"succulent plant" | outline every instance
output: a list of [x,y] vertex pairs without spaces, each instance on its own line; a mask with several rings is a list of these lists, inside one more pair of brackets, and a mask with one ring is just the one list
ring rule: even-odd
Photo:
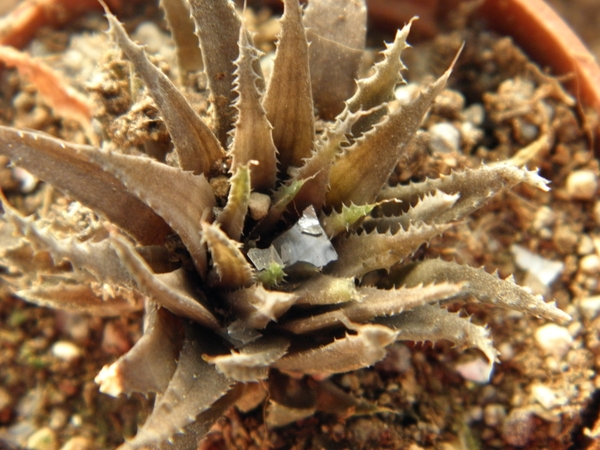
[[[355,82],[365,43],[365,2],[311,0],[304,12],[296,0],[286,0],[271,76],[265,81],[251,35],[229,0],[162,0],[179,53],[179,82],[169,79],[131,39],[108,9],[109,33],[135,72],[129,80],[127,66],[116,63],[106,77],[116,88],[111,98],[105,85],[97,90],[107,103],[121,94],[128,109],[156,107],[170,140],[166,144],[127,146],[111,128],[110,104],[99,118],[101,146],[72,144],[39,132],[0,127],[0,153],[75,200],[25,217],[4,200],[0,235],[4,278],[17,295],[36,304],[107,316],[145,309],[144,334],[131,350],[97,375],[100,390],[111,395],[157,394],[152,414],[123,448],[161,447],[196,448],[196,442],[247,387],[260,382],[269,389],[268,423],[279,426],[317,411],[367,413],[378,409],[339,390],[325,376],[371,366],[386,355],[386,346],[397,340],[426,341],[448,340],[460,346],[479,348],[492,365],[498,356],[486,329],[443,307],[466,298],[554,320],[566,320],[569,316],[530,291],[484,270],[437,259],[411,260],[412,254],[499,192],[523,182],[547,191],[547,180],[509,160],[405,185],[389,186],[388,179],[411,152],[410,144],[435,98],[445,87],[450,69],[403,105],[393,102],[395,87],[403,81],[401,56],[411,24],[399,31],[369,75]],[[208,81],[210,114],[202,117],[192,95],[195,74],[203,66]],[[285,388],[292,383],[300,387],[300,395]],[[306,375],[305,381],[294,381],[288,375]]]

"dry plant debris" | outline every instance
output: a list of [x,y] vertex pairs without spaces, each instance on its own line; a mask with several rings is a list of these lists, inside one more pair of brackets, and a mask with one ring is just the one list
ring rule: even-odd
[[[441,250],[466,229],[464,219],[508,188],[522,182],[534,188],[524,192],[547,192],[546,179],[520,165],[550,148],[555,132],[541,102],[548,98],[568,101],[557,85],[542,82],[519,106],[501,97],[512,85],[501,84],[497,96],[486,98],[488,113],[518,130],[526,150],[510,159],[499,128],[497,152],[506,161],[472,166],[444,153],[424,154],[423,147],[457,150],[443,128],[426,122],[460,111],[446,87],[451,71],[413,92],[402,102],[401,54],[411,25],[400,30],[370,74],[360,79],[352,97],[331,99],[332,92],[311,92],[312,65],[337,58],[353,70],[330,75],[346,79],[331,84],[342,86],[357,77],[356,52],[363,49],[354,35],[366,16],[364,5],[350,2],[355,11],[339,35],[353,34],[351,49],[343,38],[339,44],[317,34],[320,9],[339,18],[344,14],[314,0],[303,15],[296,2],[287,0],[271,76],[265,82],[251,36],[229,2],[190,1],[208,83],[211,116],[201,117],[205,104],[193,92],[197,80],[183,63],[175,82],[153,64],[108,11],[109,33],[133,68],[123,61],[109,62],[101,79],[90,87],[102,104],[96,117],[101,147],[71,143],[37,132],[1,127],[2,152],[12,161],[86,206],[63,197],[25,217],[26,204],[16,208],[3,200],[2,248],[7,286],[20,297],[44,306],[88,312],[96,318],[144,310],[143,335],[125,355],[103,369],[96,379],[105,393],[157,395],[150,415],[123,447],[196,448],[197,442],[232,404],[245,405],[247,410],[263,402],[267,393],[266,423],[277,428],[321,411],[344,417],[393,412],[385,401],[350,395],[330,380],[329,375],[354,371],[383,360],[390,345],[397,354],[404,351],[394,341],[449,341],[462,347],[476,347],[485,355],[479,378],[464,367],[457,369],[471,379],[487,379],[497,354],[486,329],[455,311],[469,299],[562,322],[570,317],[528,289],[478,268],[452,262]],[[122,148],[112,118],[137,112],[163,130],[154,138],[142,128],[142,146]],[[486,425],[533,423],[534,411],[517,407],[504,419],[502,409],[491,405],[484,410]],[[375,418],[362,432],[360,419],[348,430],[358,441],[385,440]],[[81,358],[62,344],[53,354],[68,360]],[[348,373],[342,384],[356,391],[353,377],[363,377],[361,371]],[[548,399],[548,387],[540,384],[531,395]],[[176,12],[180,2],[162,1],[166,11]],[[322,105],[328,111],[315,123],[315,105]],[[175,43],[193,41],[195,36],[182,36]],[[456,246],[457,259],[469,250]],[[417,132],[424,121],[430,133]],[[403,385],[417,394],[419,386]],[[228,412],[232,424],[241,419]]]

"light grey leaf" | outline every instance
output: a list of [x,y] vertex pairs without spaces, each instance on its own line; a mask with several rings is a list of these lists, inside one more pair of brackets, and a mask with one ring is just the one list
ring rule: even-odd
[[288,354],[272,365],[277,368],[284,371],[295,372],[307,374],[330,374],[347,372],[370,366],[385,357],[385,347],[395,340],[398,332],[391,329],[386,326],[368,324],[352,326],[358,334],[352,335],[348,334],[344,337],[329,344],[316,348]]
[[202,57],[198,38],[194,32],[194,24],[190,16],[190,8],[187,0],[160,0],[160,6],[163,8],[175,45],[181,85],[185,85],[189,84],[191,80],[190,75],[201,71],[203,67]]
[[452,208],[439,214],[435,220],[438,224],[460,219],[476,210],[497,193],[505,189],[510,188],[519,183],[523,182],[545,191],[549,190],[547,186],[548,181],[539,176],[537,172],[518,167],[510,163],[500,163],[492,165],[483,165],[476,169],[468,169],[435,179],[429,179],[422,182],[399,186],[384,188],[377,199],[396,199],[401,201],[405,204],[415,205],[424,196],[439,191],[451,195],[461,195]]
[[311,0],[304,13],[304,24],[307,29],[307,38],[310,43],[309,50],[312,91],[316,109],[320,117],[325,120],[330,120],[336,117],[344,108],[344,103],[356,90],[356,79],[365,44],[367,11],[364,0],[341,0],[333,2],[325,0]]
[[279,152],[280,171],[285,174],[289,166],[296,167],[301,167],[303,158],[309,157],[313,148],[314,130],[314,115],[309,71],[308,46],[301,16],[301,8],[297,0],[284,0],[284,13],[281,19],[281,34],[278,42],[273,69],[267,88],[263,102],[269,121],[273,126],[273,140]]
[[214,171],[224,155],[222,148],[212,132],[187,101],[183,95],[165,75],[149,61],[142,49],[131,41],[123,27],[107,9],[106,16],[110,24],[109,32],[114,38],[127,58],[131,62],[142,79],[155,103],[168,130],[172,140],[182,169],[197,174],[208,174]]
[[245,346],[238,351],[231,351],[231,355],[205,356],[204,359],[211,363],[216,365],[217,369],[226,376],[241,382],[251,382],[266,379],[268,375],[268,369],[271,364],[278,360],[285,354],[290,343],[287,339],[280,337],[269,338],[267,337],[255,341]]
[[210,329],[219,332],[221,328],[216,318],[196,297],[190,287],[183,269],[163,274],[154,274],[132,246],[123,239],[114,235],[111,239],[111,243],[120,257],[123,264],[128,270],[142,292],[154,301],[177,315],[191,319]]
[[464,318],[455,313],[451,313],[435,305],[424,305],[395,316],[377,319],[377,322],[398,330],[398,340],[407,340],[420,342],[425,341],[434,342],[441,339],[446,339],[457,345],[477,348],[485,354],[489,362],[489,372],[491,370],[493,363],[497,361],[497,352],[493,345],[488,332],[485,328],[471,323],[468,318]]
[[178,359],[183,341],[183,327],[181,320],[165,309],[148,300],[147,299],[143,335],[128,352],[112,364],[104,366],[95,379],[96,383],[100,385],[100,392],[116,397],[122,394],[130,395],[135,392],[147,395],[153,392],[159,394],[165,391],[176,369]]
[[146,446],[151,446],[166,442],[174,438],[176,434],[185,432],[185,428],[197,420],[200,414],[207,412],[211,419],[217,420],[210,412],[213,405],[231,389],[234,383],[216,370],[215,366],[203,360],[200,356],[205,353],[211,354],[222,351],[214,337],[192,324],[185,323],[185,337],[176,370],[165,392],[157,401],[151,414],[135,436],[123,444],[119,449],[140,449]]
[[557,308],[554,303],[545,303],[542,297],[533,295],[526,289],[516,284],[510,279],[504,280],[499,278],[497,274],[490,274],[481,268],[475,268],[437,259],[422,261],[402,267],[393,277],[398,283],[411,286],[421,283],[437,283],[441,282],[464,283],[459,295],[472,296],[483,302],[488,303],[508,309],[520,311],[547,319],[563,321],[571,319],[569,315]]
[[[234,62],[238,57],[239,52],[238,43],[240,24],[240,20],[234,8],[233,2],[226,0],[189,0],[191,8],[192,17],[196,25],[196,33],[199,38],[209,89],[211,94],[209,99],[212,104],[214,120],[215,133],[222,146],[226,148],[227,140],[234,123],[236,112],[232,104],[237,94],[233,88],[235,66]],[[260,73],[258,69],[254,68],[256,73]]]
[[[199,238],[201,220],[205,219],[205,214],[210,214],[216,202],[212,189],[204,176],[192,174],[156,161],[148,157],[126,155],[111,151],[86,149],[85,153],[87,157],[121,180],[126,187],[161,216],[178,234],[191,255],[198,272],[203,275],[207,270],[206,250]],[[153,183],[147,183],[150,178]]]
[[132,193],[113,175],[106,172],[98,165],[90,160],[88,154],[98,151],[93,147],[68,143],[39,132],[19,130],[0,126],[0,154],[4,154],[16,165],[25,169],[100,214],[130,234],[142,245],[163,244],[165,236],[172,232],[164,220]]

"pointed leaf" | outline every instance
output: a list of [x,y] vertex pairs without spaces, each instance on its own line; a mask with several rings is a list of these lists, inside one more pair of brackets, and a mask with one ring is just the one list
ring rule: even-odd
[[186,85],[190,83],[190,75],[201,71],[203,67],[202,57],[198,38],[194,32],[194,22],[191,20],[189,3],[185,0],[160,0],[160,5],[165,12],[165,14],[171,35],[175,43],[178,67],[181,84]]
[[518,311],[552,320],[570,320],[570,316],[557,308],[554,303],[545,303],[542,297],[533,295],[526,289],[517,285],[510,279],[505,280],[501,279],[495,274],[489,274],[481,268],[475,268],[437,259],[438,260],[426,260],[403,267],[394,277],[398,282],[410,286],[421,283],[437,283],[441,282],[460,283],[465,282],[459,295],[472,296],[481,301],[505,308]]
[[229,132],[233,127],[236,113],[233,104],[236,94],[233,88],[234,76],[234,62],[238,57],[238,44],[240,20],[230,0],[189,0],[191,8],[192,17],[196,25],[196,33],[199,38],[209,89],[211,94],[209,99],[212,103],[215,133],[222,146],[226,147]]
[[340,278],[320,274],[300,284],[294,292],[299,297],[294,305],[330,305],[348,302],[352,300],[357,300],[361,298],[355,286],[354,278]]
[[324,329],[342,326],[346,320],[357,323],[363,323],[371,320],[376,317],[396,315],[421,305],[446,299],[454,296],[460,292],[461,286],[457,284],[441,283],[436,285],[386,290],[367,287],[358,288],[358,301],[354,301],[343,304],[339,309],[315,315],[302,319],[296,319],[282,325],[283,328],[296,334],[305,334]]
[[413,205],[421,198],[428,194],[440,191],[450,195],[461,195],[452,208],[439,214],[434,221],[441,223],[457,220],[463,218],[477,209],[498,192],[510,188],[519,183],[523,182],[545,191],[550,190],[547,186],[548,181],[538,175],[537,171],[532,171],[506,162],[487,166],[483,165],[476,169],[468,169],[435,179],[431,179],[418,183],[386,188],[379,194],[379,199],[398,199],[404,203]]
[[211,405],[209,409],[196,416],[194,422],[187,426],[179,433],[160,445],[159,450],[196,450],[203,439],[211,430],[215,424],[239,399],[243,391],[243,384],[236,384],[225,394]]
[[309,48],[311,83],[315,107],[319,116],[325,120],[332,120],[343,110],[345,101],[356,91],[356,80],[365,45],[367,10],[364,0],[345,0],[332,2],[325,0],[311,0],[304,13],[304,24],[307,29],[307,38],[310,43]]
[[272,365],[280,370],[310,374],[330,374],[347,372],[370,366],[385,357],[385,347],[394,341],[398,333],[385,326],[377,325],[355,325],[357,335],[346,335],[343,339],[336,340],[332,343],[318,348],[288,354]]
[[365,113],[361,111],[355,114],[351,113],[345,114],[342,120],[337,120],[332,126],[325,128],[324,132],[315,145],[315,149],[300,168],[290,168],[289,173],[293,176],[287,183],[279,188],[273,197],[277,198],[281,192],[301,180],[305,182],[295,196],[289,209],[297,211],[303,211],[311,205],[319,212],[325,202],[330,180],[330,172],[335,160],[343,145],[348,143],[346,136],[350,134],[353,126]]
[[268,378],[268,369],[271,364],[278,360],[286,353],[289,343],[287,339],[280,337],[273,338],[262,338],[245,346],[238,352],[232,350],[230,355],[219,355],[214,357],[204,356],[204,359],[211,363],[216,365],[217,369],[227,377],[243,382],[250,382],[262,380]]
[[152,412],[135,437],[124,444],[121,448],[128,449],[137,449],[162,443],[168,441],[178,433],[183,432],[185,427],[197,420],[197,416],[206,411],[210,411],[211,406],[228,392],[235,383],[216,371],[215,366],[203,360],[200,356],[204,353],[212,354],[219,349],[219,345],[214,341],[214,337],[191,324],[185,323],[185,337],[176,370],[165,392],[157,401]]
[[91,273],[99,282],[105,283],[109,282],[114,284],[132,287],[132,281],[111,245],[108,239],[92,242],[88,241],[80,242],[75,238],[59,239],[50,232],[48,228],[42,228],[32,219],[23,217],[5,201],[0,200],[0,205],[4,211],[4,218],[14,225],[19,234],[23,235],[36,251],[48,251],[52,257],[56,266],[66,259],[75,269],[84,269]]
[[445,339],[461,346],[479,348],[486,356],[490,364],[489,369],[497,359],[498,353],[494,347],[487,330],[483,327],[472,324],[468,319],[434,305],[424,305],[399,315],[391,317],[378,319],[377,322],[398,330],[398,340],[407,340],[420,342],[425,341],[434,342],[441,339]]
[[128,270],[142,292],[158,304],[168,309],[175,314],[195,321],[214,331],[220,331],[221,327],[212,313],[203,305],[195,297],[185,278],[185,274],[182,269],[165,274],[157,275],[152,273],[150,269],[133,247],[120,237],[112,235],[111,243],[120,257],[123,264]]
[[400,159],[407,144],[412,138],[418,129],[425,114],[433,103],[438,94],[443,90],[450,74],[451,68],[436,81],[419,94],[417,98],[407,105],[401,106],[363,135],[339,157],[331,171],[330,180],[330,189],[327,195],[327,204],[334,207],[339,205],[353,202],[357,204],[364,204],[373,202],[384,185]]
[[320,220],[325,231],[330,239],[345,231],[348,231],[350,227],[369,214],[378,204],[373,202],[372,204],[360,205],[351,204],[350,206],[342,205],[340,213],[334,210],[328,215],[322,214]]
[[401,261],[418,249],[420,245],[427,242],[433,237],[442,233],[447,229],[449,225],[431,225],[423,224],[419,226],[411,226],[406,231],[401,229],[393,235],[391,232],[381,233],[374,231],[370,233],[355,234],[341,238],[336,242],[335,247],[340,258],[330,266],[330,273],[336,276],[353,276],[359,278],[371,271],[379,269],[388,269],[394,264]]
[[248,41],[248,33],[243,25],[240,29],[240,57],[234,62],[237,68],[235,73],[236,77],[234,85],[238,96],[235,106],[238,112],[233,139],[229,153],[232,158],[231,172],[234,172],[240,167],[254,160],[258,163],[251,166],[252,189],[267,192],[274,187],[276,179],[277,165],[276,155],[277,151],[273,142],[271,125],[267,119],[265,111],[261,103],[263,94],[258,90],[257,83],[258,76],[254,71],[253,65],[258,61],[258,53]]
[[218,225],[202,222],[202,242],[206,243],[211,254],[213,262],[213,268],[215,276],[208,280],[211,284],[233,290],[237,288],[250,286],[253,282],[254,275],[252,268],[240,250],[241,244],[231,239],[220,229]]
[[215,222],[221,226],[221,228],[231,239],[239,241],[242,234],[245,219],[247,214],[251,191],[250,172],[249,166],[245,165],[237,168],[232,177],[229,179],[230,187],[226,206],[217,218]]
[[405,82],[400,72],[406,69],[400,58],[402,51],[409,47],[406,41],[412,25],[412,19],[408,24],[398,31],[392,44],[386,44],[386,50],[382,51],[383,60],[376,64],[372,75],[357,81],[358,88],[353,96],[347,102],[347,109],[352,112],[360,110],[367,110],[387,102],[394,98],[394,90],[397,85]]
[[131,41],[123,27],[113,15],[107,9],[106,16],[110,24],[109,32],[114,38],[129,61],[131,61],[136,71],[142,79],[155,103],[168,130],[176,150],[180,166],[183,170],[190,171],[196,174],[211,173],[224,156],[224,152],[212,132],[187,101],[183,95],[165,75],[149,61],[143,50]]
[[301,167],[303,158],[309,157],[313,148],[314,130],[314,115],[310,82],[308,52],[308,46],[301,16],[301,8],[297,0],[284,0],[284,13],[281,19],[281,33],[278,43],[272,72],[263,103],[270,123],[273,125],[273,140],[279,152],[279,161],[282,173],[286,173],[289,166]]
[[158,162],[148,157],[126,155],[111,151],[86,150],[84,155],[121,180],[124,185],[163,218],[179,235],[191,255],[195,265],[200,274],[205,274],[207,265],[206,258],[206,251],[199,238],[200,223],[204,216],[206,211],[211,212],[216,203],[212,189],[203,175],[196,176],[189,172],[185,172]]
[[114,288],[89,281],[83,284],[81,279],[77,284],[57,283],[45,283],[26,289],[18,290],[14,293],[21,298],[40,306],[70,311],[78,313],[85,313],[91,316],[104,317],[113,317],[141,310],[143,306],[143,297],[136,291],[118,287]]
[[165,309],[158,306],[152,302],[147,301],[143,335],[129,351],[112,364],[104,366],[95,379],[96,383],[100,385],[100,392],[116,397],[122,394],[130,395],[136,391],[145,395],[164,392],[176,369],[178,359],[183,341],[183,327],[180,319]]
[[[165,236],[171,232],[165,221],[133,194],[114,176],[103,171],[101,167],[91,161],[88,155],[97,150],[93,147],[71,144],[38,132],[27,132],[0,126],[0,153],[10,158],[13,163],[25,169],[100,214],[130,234],[140,243],[146,245],[163,243]],[[80,152],[87,149],[87,153]]]
[[285,313],[294,303],[298,297],[296,294],[277,291],[269,291],[264,289],[262,285],[255,285],[249,288],[241,289],[224,295],[227,302],[234,310],[243,326],[256,329],[264,329],[270,321],[275,321]]
[[[448,195],[441,191],[437,190],[431,194],[427,194],[414,206],[410,207],[408,211],[398,216],[386,216],[365,221],[362,227],[368,231],[375,230],[382,232],[389,230],[394,233],[401,228],[406,229],[411,225],[421,223],[430,223],[437,222],[439,217],[451,209],[460,197],[460,194]],[[395,202],[395,204],[385,206],[399,207],[402,202]]]

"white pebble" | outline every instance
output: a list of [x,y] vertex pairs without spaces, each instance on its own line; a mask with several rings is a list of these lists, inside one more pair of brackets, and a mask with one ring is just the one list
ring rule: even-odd
[[582,235],[579,243],[577,247],[577,253],[580,255],[588,255],[594,252],[595,248],[593,240],[589,235],[583,234],[585,235]]
[[573,347],[573,339],[567,328],[551,323],[549,323],[537,329],[535,333],[535,338],[540,348],[548,354],[551,354],[560,359],[565,356],[568,351]]
[[73,361],[81,357],[83,353],[79,347],[72,343],[67,341],[57,341],[52,347],[51,351],[53,356],[54,356],[61,360],[68,362]]
[[594,172],[587,170],[581,170],[570,173],[566,180],[566,190],[567,194],[571,199],[582,200],[590,200],[595,197],[598,186],[598,178]]
[[578,306],[580,311],[583,316],[589,320],[591,320],[598,316],[600,312],[600,295],[596,296],[589,297],[582,299],[578,302]]
[[600,257],[596,254],[590,254],[582,257],[579,262],[579,269],[583,272],[587,274],[598,274],[600,271]]
[[428,130],[430,134],[431,138],[429,145],[430,150],[435,153],[450,153],[458,151],[460,144],[460,140],[461,138],[459,130],[450,123],[441,122],[433,125]]
[[402,84],[397,87],[394,92],[396,98],[401,105],[405,105],[409,103],[417,96],[420,91],[420,86],[416,83],[410,83],[406,84]]
[[499,344],[498,348],[499,354],[499,359],[504,362],[509,361],[514,358],[515,354],[515,352],[513,346],[508,342],[504,342],[500,344]]
[[62,446],[60,450],[92,450],[96,447],[93,442],[89,438],[81,436],[73,437]]
[[552,407],[563,405],[566,399],[562,398],[559,398],[556,392],[544,385],[540,384],[536,384],[532,386],[531,391],[533,396],[544,408],[549,409],[554,408]]
[[485,117],[485,110],[483,105],[479,103],[475,103],[464,109],[463,114],[464,118],[470,123],[477,126],[481,125],[484,121]]
[[483,413],[485,425],[492,427],[496,427],[502,424],[506,416],[506,411],[503,405],[499,404],[489,404],[485,406]]
[[249,200],[248,207],[251,217],[255,220],[259,220],[266,216],[271,203],[270,196],[256,192],[251,192]]
[[556,220],[556,214],[550,207],[546,206],[541,206],[537,211],[534,218],[532,225],[535,230],[540,230],[553,225]]
[[549,286],[558,276],[562,272],[564,265],[562,262],[549,260],[531,252],[525,248],[514,243],[510,248],[511,252],[514,256],[516,265],[534,276],[545,286]]
[[54,431],[47,427],[40,429],[30,436],[27,441],[26,448],[32,450],[54,450],[58,449],[58,444],[56,435]]
[[493,365],[485,359],[481,358],[478,358],[468,362],[456,364],[455,370],[465,379],[471,381],[482,384],[489,382],[490,377]]

